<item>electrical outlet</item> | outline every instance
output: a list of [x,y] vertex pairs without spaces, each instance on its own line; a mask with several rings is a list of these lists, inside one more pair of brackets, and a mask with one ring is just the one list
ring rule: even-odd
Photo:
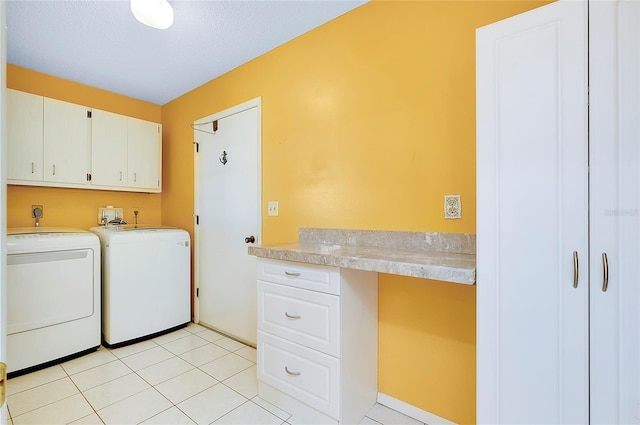
[[34,218],[42,218],[43,216],[43,205],[32,205],[31,210],[31,217]]
[[444,213],[445,211],[444,219],[461,219],[461,204],[460,195],[444,195]]
[[268,204],[268,216],[278,216],[279,214],[279,205],[278,201],[269,201]]

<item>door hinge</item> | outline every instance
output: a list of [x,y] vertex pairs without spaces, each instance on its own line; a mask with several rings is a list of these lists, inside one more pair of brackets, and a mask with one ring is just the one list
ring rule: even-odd
[[89,111],[88,109],[87,114],[87,118],[92,118],[92,111]]

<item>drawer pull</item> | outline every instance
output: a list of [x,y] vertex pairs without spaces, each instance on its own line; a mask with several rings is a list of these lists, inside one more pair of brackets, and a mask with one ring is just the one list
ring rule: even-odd
[[302,374],[299,372],[290,371],[286,365],[285,367],[285,372],[289,375],[294,376],[298,376]]
[[299,277],[300,275],[301,274],[297,272],[293,272],[285,271],[285,275],[293,277]]
[[301,318],[301,316],[299,315],[291,315],[287,312],[285,312],[285,315],[287,318],[296,320]]

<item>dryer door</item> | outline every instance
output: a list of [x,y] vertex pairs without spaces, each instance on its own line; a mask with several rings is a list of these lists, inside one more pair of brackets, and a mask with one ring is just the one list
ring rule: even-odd
[[79,249],[73,250],[11,254],[7,255],[7,326],[7,334],[10,335],[91,316],[94,311],[94,262],[92,249]]

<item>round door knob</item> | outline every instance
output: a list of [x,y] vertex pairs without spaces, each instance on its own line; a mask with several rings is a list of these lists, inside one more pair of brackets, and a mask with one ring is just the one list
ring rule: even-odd
[[255,238],[252,234],[251,236],[245,238],[245,243],[253,243],[255,242]]

